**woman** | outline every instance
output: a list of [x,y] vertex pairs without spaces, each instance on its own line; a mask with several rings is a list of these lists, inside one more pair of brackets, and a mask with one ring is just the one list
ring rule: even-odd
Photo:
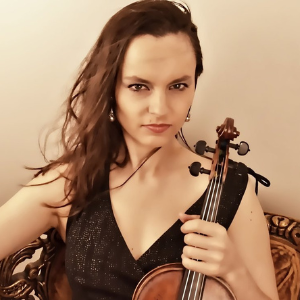
[[74,299],[130,299],[137,283],[147,272],[163,263],[181,261],[187,269],[222,278],[229,284],[238,300],[255,299],[259,300],[278,299],[267,230],[263,213],[252,187],[245,186],[235,204],[227,208],[230,214],[221,213],[220,223],[211,223],[200,220],[198,214],[201,208],[208,179],[205,175],[197,178],[190,176],[187,167],[194,161],[200,161],[205,168],[210,169],[210,161],[195,154],[176,140],[184,123],[190,119],[190,113],[198,78],[203,71],[201,50],[196,27],[192,22],[189,10],[178,3],[167,1],[144,0],[129,5],[118,12],[109,20],[88,57],[67,101],[67,111],[62,133],[63,153],[58,159],[39,169],[34,179],[3,206],[0,211],[0,259],[19,249],[50,228],[56,228],[66,243],[66,268]]

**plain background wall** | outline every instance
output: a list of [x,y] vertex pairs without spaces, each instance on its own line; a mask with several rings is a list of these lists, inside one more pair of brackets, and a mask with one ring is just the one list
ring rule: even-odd
[[[249,1],[227,0],[186,0],[192,10],[194,21],[198,27],[204,58],[204,73],[200,78],[192,111],[192,121],[183,128],[187,141],[192,145],[198,140],[203,139],[212,145],[216,138],[215,127],[223,122],[226,117],[232,117],[241,135],[238,141],[245,140],[250,144],[251,152],[245,157],[239,157],[233,153],[232,158],[243,162],[272,181],[270,189],[260,186],[259,195],[263,208],[267,211],[300,218],[300,161],[298,157],[300,142],[299,114],[300,108],[300,0],[253,0]],[[67,95],[76,76],[79,65],[96,40],[103,26],[110,16],[119,9],[132,1],[118,0],[66,0],[62,1],[30,0],[0,0],[0,115],[0,137],[1,143],[0,154],[0,205],[9,199],[19,188],[19,184],[25,183],[30,179],[31,173],[23,169],[22,165],[39,166],[44,162],[38,146],[38,138],[43,128],[50,125],[59,112],[60,107]]]

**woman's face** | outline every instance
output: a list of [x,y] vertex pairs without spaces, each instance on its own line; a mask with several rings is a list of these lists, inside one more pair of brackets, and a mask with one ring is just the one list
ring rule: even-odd
[[[130,44],[125,55],[123,64],[118,76],[116,88],[116,115],[123,129],[124,136],[127,143],[132,143],[151,148],[163,146],[174,140],[175,135],[183,125],[193,100],[195,89],[195,77],[196,59],[193,48],[188,36],[182,33],[170,34],[159,38],[149,35],[140,36],[135,38]],[[163,127],[161,124],[167,124]]]

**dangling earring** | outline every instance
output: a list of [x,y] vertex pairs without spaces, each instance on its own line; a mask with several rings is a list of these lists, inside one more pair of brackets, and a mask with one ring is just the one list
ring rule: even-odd
[[187,116],[185,120],[185,122],[189,122],[191,118],[190,111],[189,109]]
[[112,107],[109,114],[109,118],[111,122],[114,122],[115,121],[115,117]]

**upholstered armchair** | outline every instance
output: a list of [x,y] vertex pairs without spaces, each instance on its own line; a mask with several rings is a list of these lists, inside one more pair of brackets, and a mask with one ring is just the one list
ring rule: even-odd
[[[71,291],[65,274],[64,261],[65,247],[58,234],[53,228],[36,240],[14,254],[0,261],[0,300],[22,299],[31,300],[35,299],[46,300],[71,300]],[[300,222],[293,219],[281,216],[265,213],[267,224],[269,229],[272,253],[276,275],[278,291],[280,296],[280,300],[300,300]],[[16,272],[17,267],[25,262],[25,267],[20,271]],[[26,263],[27,258],[31,261]]]

